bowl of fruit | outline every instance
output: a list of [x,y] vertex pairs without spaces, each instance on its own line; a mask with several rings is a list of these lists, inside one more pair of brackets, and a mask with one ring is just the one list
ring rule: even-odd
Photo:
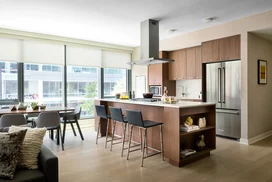
[[120,96],[120,99],[123,100],[128,100],[129,98],[129,96],[125,95]]

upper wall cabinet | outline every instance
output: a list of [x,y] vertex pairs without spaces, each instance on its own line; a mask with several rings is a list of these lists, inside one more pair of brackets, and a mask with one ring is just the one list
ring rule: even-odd
[[171,59],[175,61],[176,62],[170,63],[169,64],[169,80],[177,80],[178,76],[177,74],[178,72],[178,51],[173,51],[169,52],[169,59]]
[[[168,65],[164,64],[153,64],[148,66],[148,84],[151,85],[163,85],[163,81],[165,77],[165,76],[163,75],[168,74],[164,71],[166,66],[168,69]],[[162,58],[168,58],[168,52],[162,51],[160,51],[159,57]]]
[[233,36],[215,40],[210,41],[202,43],[202,62],[204,63],[222,61],[241,59],[240,52],[240,35],[235,35],[237,36]]
[[154,65],[149,65],[148,68],[148,77],[149,85],[162,85],[163,77],[163,64],[152,64]]
[[197,47],[193,47],[185,49],[177,50],[169,52],[169,58],[170,58],[176,61],[175,62],[169,64],[169,80],[175,80],[190,79],[201,78],[202,76],[202,69],[201,50],[201,46],[195,46]]

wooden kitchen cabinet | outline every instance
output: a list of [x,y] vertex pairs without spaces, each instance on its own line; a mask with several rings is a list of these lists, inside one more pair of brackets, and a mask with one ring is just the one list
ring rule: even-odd
[[202,43],[202,62],[205,63],[221,61],[236,60],[241,58],[240,53],[240,35],[237,35],[233,36],[220,39],[210,41]]
[[[168,95],[176,96],[176,82],[174,81],[170,81],[169,78],[169,63],[163,63],[161,64],[157,64],[149,65],[148,68],[148,85],[157,85],[162,86],[162,90],[165,85],[168,89]],[[162,58],[168,58],[176,60],[175,59],[177,54],[174,54],[175,56],[173,57],[171,58],[169,56],[169,52],[165,51],[160,51],[159,53],[159,57]],[[172,53],[172,57],[173,55]]]
[[168,71],[169,75],[168,77],[170,81],[171,80],[177,80],[178,64],[178,51],[170,51],[168,57],[169,55],[169,59],[171,59],[175,61],[176,62],[170,63],[169,64],[169,73]]
[[240,39],[240,35],[235,35],[237,36],[232,36],[228,38],[228,43],[226,49],[226,60],[232,60],[241,59],[241,50],[240,41],[241,43]]
[[187,51],[186,56],[187,61],[186,68],[187,66],[186,70],[187,69],[186,71],[187,75],[185,76],[189,79],[192,79],[196,77],[196,48],[194,47],[190,48],[189,48],[185,51]]
[[195,70],[196,74],[195,72],[195,78],[201,79],[202,77],[202,55],[201,57],[202,48],[201,46],[197,46],[196,49],[196,57]]
[[203,42],[202,45],[202,61],[203,63],[214,62],[219,61],[219,41],[217,40],[213,40],[211,41]]
[[187,53],[186,49],[180,49],[182,50],[178,50],[177,55],[178,53],[177,58],[177,64],[178,68],[176,69],[177,73],[177,78],[178,80],[182,79],[186,79],[187,73],[187,60],[186,62],[187,56],[186,57]]
[[163,76],[163,65],[161,64],[152,64],[154,65],[149,65],[148,68],[148,74],[149,72],[148,77],[149,85],[162,85],[163,79],[162,74]]

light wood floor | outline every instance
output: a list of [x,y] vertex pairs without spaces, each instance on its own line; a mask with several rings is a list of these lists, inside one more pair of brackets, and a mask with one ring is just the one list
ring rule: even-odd
[[99,140],[99,144],[95,145],[95,139],[96,133],[93,128],[93,120],[82,120],[84,138],[86,139],[82,142],[79,136],[73,136],[72,130],[68,130],[65,142],[65,151],[61,151],[61,147],[49,140],[47,135],[44,140],[45,145],[51,149],[59,158],[59,164],[60,182],[107,182],[134,182],[138,181],[151,182],[156,181],[163,182],[174,181],[178,182],[195,181],[208,181],[231,182],[235,181],[240,182],[259,181],[272,181],[272,137],[268,138],[250,146],[240,144],[236,141],[217,137],[217,149],[212,152],[211,156],[185,166],[180,168],[175,167],[171,165],[166,161],[162,162],[160,156],[151,157],[145,160],[143,169],[140,166],[140,152],[135,152],[130,155],[130,160],[126,161],[126,157],[120,158],[120,151],[121,145],[114,145],[111,153],[108,146],[107,150],[104,147],[105,138]]

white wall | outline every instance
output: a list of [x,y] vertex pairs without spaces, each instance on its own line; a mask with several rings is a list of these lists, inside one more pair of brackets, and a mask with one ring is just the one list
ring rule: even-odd
[[[146,66],[133,65],[132,68],[132,90],[136,91],[135,84],[135,77],[138,76],[145,76],[146,80],[146,86],[145,84],[146,89],[145,89],[147,93],[148,90],[147,77],[148,79],[147,75],[148,71],[148,67]],[[140,60],[140,47],[136,47],[133,52],[132,55],[132,61],[135,61]]]
[[[251,74],[248,74],[248,92],[249,96],[248,103],[248,137],[252,138],[267,132],[272,131],[272,100],[272,42],[259,37],[249,32],[248,37],[248,72]],[[257,73],[258,75],[257,69],[258,71],[257,63],[258,59],[265,60],[267,61],[267,85],[262,85],[258,84]]]

